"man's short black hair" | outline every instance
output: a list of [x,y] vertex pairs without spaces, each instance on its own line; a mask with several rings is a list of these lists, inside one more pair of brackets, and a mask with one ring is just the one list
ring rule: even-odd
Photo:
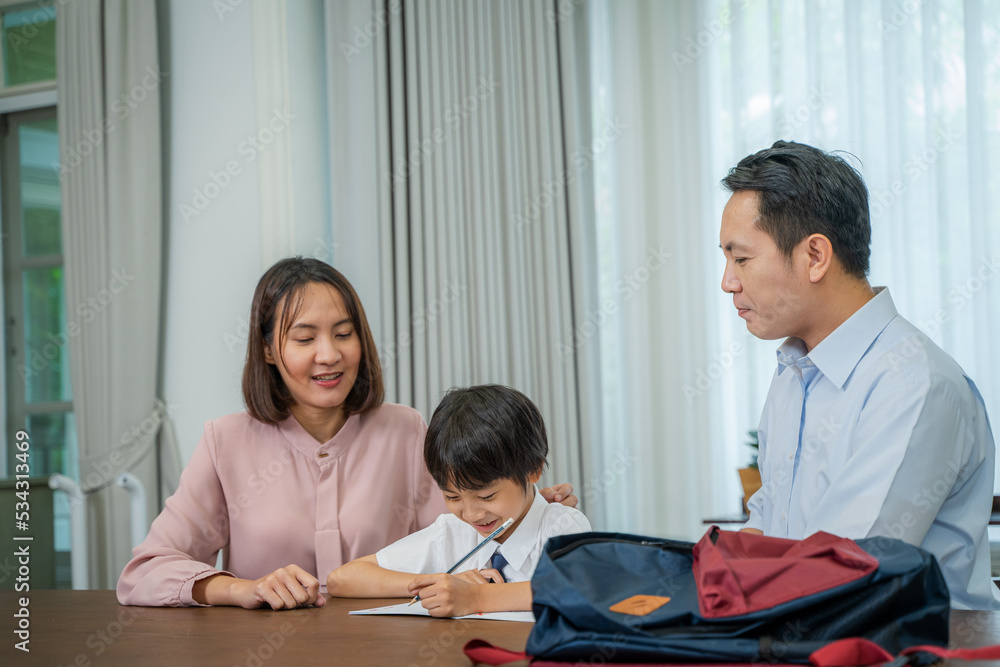
[[859,173],[842,158],[807,145],[793,142],[777,141],[773,146],[746,157],[721,181],[730,192],[749,190],[757,192],[759,212],[757,227],[771,236],[783,254],[790,258],[795,247],[808,236],[817,232],[829,238],[834,253],[848,274],[864,280],[869,270],[871,231],[867,189]]
[[541,471],[546,462],[548,447],[544,423],[538,408],[522,393],[509,387],[497,385],[480,385],[449,390],[433,413],[425,440],[424,455],[428,470],[441,488],[453,485],[459,490],[478,490],[502,479],[509,479],[527,488],[531,474]]

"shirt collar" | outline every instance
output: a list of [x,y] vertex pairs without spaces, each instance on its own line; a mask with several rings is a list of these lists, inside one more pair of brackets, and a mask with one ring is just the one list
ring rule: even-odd
[[327,443],[319,443],[310,435],[294,416],[290,415],[276,426],[287,441],[296,449],[308,457],[318,457],[330,460],[340,455],[357,436],[361,426],[361,420],[363,416],[355,413],[348,416],[347,420],[338,432]]
[[536,543],[543,513],[548,504],[538,491],[536,486],[532,484],[532,491],[534,495],[531,505],[515,531],[502,544],[483,550],[486,554],[485,563],[482,567],[487,567],[490,559],[498,547],[510,566],[516,570],[520,570],[531,553]]
[[884,329],[898,314],[888,289],[880,286],[874,288],[875,296],[826,337],[807,355],[803,341],[795,337],[788,338],[777,350],[778,370],[779,375],[789,366],[797,363],[806,356],[828,380],[841,390],[861,359]]

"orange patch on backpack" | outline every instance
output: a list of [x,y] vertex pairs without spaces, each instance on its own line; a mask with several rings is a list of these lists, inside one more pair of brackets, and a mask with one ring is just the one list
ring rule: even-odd
[[650,613],[670,602],[671,598],[667,597],[650,595],[634,595],[611,606],[609,610],[613,612],[639,616],[645,615]]

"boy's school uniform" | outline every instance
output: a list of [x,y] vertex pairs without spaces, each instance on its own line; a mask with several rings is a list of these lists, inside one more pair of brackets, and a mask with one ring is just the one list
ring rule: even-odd
[[[591,524],[579,510],[556,503],[548,503],[535,488],[531,506],[521,522],[503,544],[493,541],[459,567],[456,573],[474,569],[489,568],[491,558],[498,548],[508,563],[503,572],[508,583],[529,581],[540,559],[544,545],[553,536],[591,531]],[[447,513],[440,516],[428,527],[401,539],[377,552],[376,557],[379,566],[389,570],[419,574],[443,573],[453,566],[455,562],[479,544],[484,537],[476,529],[453,514]]]

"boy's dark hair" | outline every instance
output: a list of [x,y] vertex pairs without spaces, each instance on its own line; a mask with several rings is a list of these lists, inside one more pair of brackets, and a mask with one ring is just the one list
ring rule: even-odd
[[466,388],[452,388],[444,397],[432,415],[425,441],[424,456],[427,467],[437,484],[442,488],[454,484],[458,490],[478,490],[500,479],[509,479],[527,488],[529,477],[544,468],[548,451],[544,422],[540,413],[532,401],[516,389],[498,385],[480,385]]
[[731,192],[750,190],[757,192],[759,215],[757,227],[771,236],[782,253],[790,258],[795,247],[801,240],[814,233],[822,234],[830,240],[834,254],[849,275],[864,280],[869,270],[871,232],[867,189],[859,173],[842,158],[807,145],[793,142],[777,141],[772,146],[742,159],[721,182]]
[[[384,401],[384,387],[377,349],[362,305],[352,285],[340,272],[322,261],[310,258],[290,257],[278,261],[261,277],[256,288],[251,307],[247,351],[242,382],[244,401],[251,416],[264,423],[278,423],[289,416],[293,398],[276,367],[265,360],[265,346],[271,346],[275,356],[281,356],[283,342],[301,306],[303,289],[310,283],[329,285],[339,292],[361,343],[361,359],[356,380],[343,405],[349,414],[366,412],[379,406]],[[275,331],[280,322],[284,330]]]

